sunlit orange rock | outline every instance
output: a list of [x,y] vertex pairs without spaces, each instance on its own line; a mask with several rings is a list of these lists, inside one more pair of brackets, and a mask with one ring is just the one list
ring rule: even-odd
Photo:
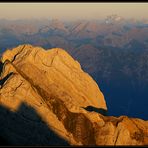
[[[96,83],[89,75],[82,70],[80,64],[76,61],[62,49],[56,48],[49,50],[45,50],[40,47],[34,47],[30,45],[21,45],[11,50],[7,50],[2,56],[1,60],[3,64],[0,83],[1,87],[0,92],[0,122],[2,126],[0,128],[0,138],[6,139],[9,144],[14,145],[66,145],[67,143],[71,145],[148,145],[148,122],[140,119],[129,118],[125,116],[117,117],[111,117],[100,114],[99,110],[107,111],[106,103],[103,95]],[[94,111],[87,111],[87,106],[98,110],[98,112]]]

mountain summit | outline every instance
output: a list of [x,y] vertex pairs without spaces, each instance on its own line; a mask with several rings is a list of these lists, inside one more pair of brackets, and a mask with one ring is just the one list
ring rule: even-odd
[[[14,66],[17,71],[30,81],[31,81],[31,83],[49,93],[59,96],[62,100],[68,102],[69,101],[76,105],[76,106],[81,107],[93,106],[98,108],[107,109],[103,94],[102,93],[99,89],[96,82],[86,73],[82,71],[80,64],[76,61],[69,55],[63,50],[59,48],[54,48],[50,50],[45,50],[42,48],[38,47],[34,47],[30,45],[23,45],[18,47],[11,50],[7,50],[2,56],[2,62],[4,63],[8,61]],[[4,68],[8,68],[7,64],[5,64]]]
[[1,72],[0,83],[0,121],[1,125],[0,130],[0,139],[1,139],[11,145],[131,145],[141,145],[148,144],[148,124],[145,120],[130,118],[124,116],[118,117],[120,118],[106,116],[107,108],[105,100],[103,95],[95,81],[86,73],[82,70],[80,64],[76,61],[65,51],[59,48],[54,48],[49,50],[45,50],[40,47],[35,47],[31,45],[21,45],[11,50],[6,50],[2,55],[0,67]]

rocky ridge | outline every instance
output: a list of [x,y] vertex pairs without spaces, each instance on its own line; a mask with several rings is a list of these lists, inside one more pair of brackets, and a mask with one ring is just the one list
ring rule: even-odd
[[[2,70],[0,83],[1,87],[0,92],[0,116],[1,126],[0,131],[0,136],[12,145],[80,145],[148,145],[148,122],[137,118],[129,118],[125,116],[115,117],[102,115],[107,111],[106,103],[103,95],[95,81],[86,73],[81,68],[80,64],[76,61],[62,49],[56,48],[46,51],[42,48],[29,45],[21,45],[13,49],[4,52],[1,59]],[[88,112],[87,107],[98,108],[97,112],[94,110]],[[43,127],[46,123],[47,129]]]

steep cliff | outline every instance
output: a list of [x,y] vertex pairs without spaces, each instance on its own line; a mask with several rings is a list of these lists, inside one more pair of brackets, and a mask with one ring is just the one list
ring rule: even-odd
[[[0,86],[1,84],[0,93],[0,120],[1,124],[0,131],[0,138],[5,140],[12,145],[88,145],[148,145],[148,122],[140,119],[129,118],[125,116],[118,117],[104,116],[107,110],[106,102],[103,95],[95,81],[86,73],[81,68],[80,64],[76,61],[62,49],[56,48],[49,50],[45,50],[40,47],[34,47],[30,45],[22,45],[10,50],[4,52],[1,59],[1,75]],[[91,111],[87,109],[91,107]]]

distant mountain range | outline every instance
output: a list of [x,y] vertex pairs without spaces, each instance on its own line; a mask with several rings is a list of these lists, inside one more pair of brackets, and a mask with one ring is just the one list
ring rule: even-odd
[[65,49],[70,55],[81,63],[83,69],[91,75],[95,79],[104,95],[107,102],[108,109],[109,115],[125,115],[147,119],[148,115],[148,108],[147,110],[148,102],[148,90],[147,92],[148,84],[148,21],[146,20],[139,21],[130,19],[128,20],[116,15],[112,15],[103,20],[89,21],[76,21],[66,22],[55,19],[51,20],[16,20],[12,21],[8,20],[0,20],[0,45],[1,53],[8,48],[12,48],[18,45],[23,44],[30,44],[34,45],[41,46],[47,49],[51,48],[58,47]]

